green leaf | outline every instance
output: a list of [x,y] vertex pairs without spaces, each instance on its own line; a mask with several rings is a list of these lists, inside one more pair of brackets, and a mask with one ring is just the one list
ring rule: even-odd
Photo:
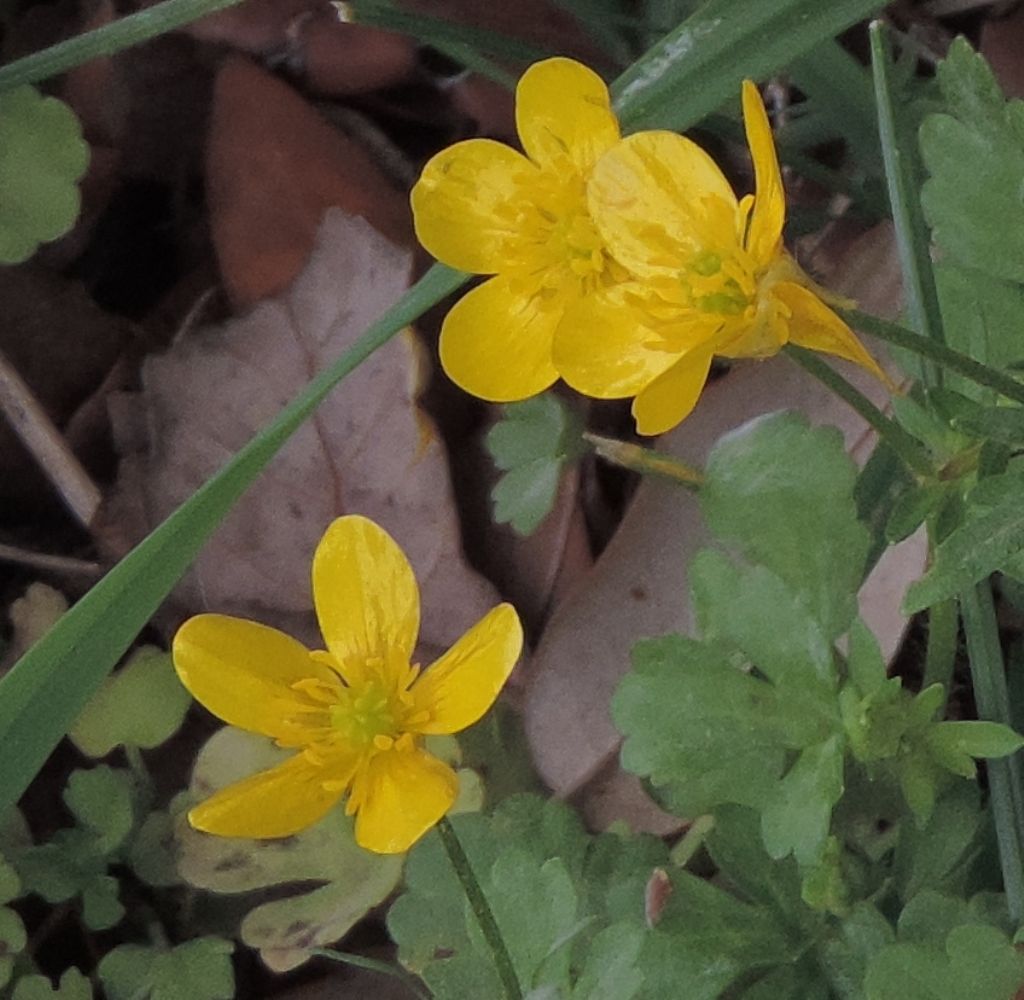
[[706,840],[706,846],[715,864],[732,885],[751,901],[776,909],[789,920],[802,921],[808,916],[801,897],[800,877],[793,859],[774,861],[768,856],[761,835],[761,820],[756,811],[740,806],[724,805],[715,809],[713,826]]
[[949,256],[962,264],[1002,279],[1024,283],[1024,206],[1020,198],[1020,178],[1024,173],[1024,104],[1018,101],[1004,102],[989,67],[964,39],[955,40],[946,59],[939,65],[938,80],[951,114],[934,114],[925,119],[920,132],[921,149],[930,177],[921,190],[921,200],[936,240]]
[[125,909],[120,900],[120,888],[117,878],[108,875],[104,875],[90,881],[81,889],[82,919],[86,927],[94,931],[102,931],[113,927],[120,922],[125,913]]
[[851,682],[855,685],[862,696],[870,696],[878,692],[888,680],[886,665],[876,638],[861,618],[857,617],[851,625],[849,636],[848,670]]
[[63,795],[65,803],[81,825],[97,835],[96,848],[106,854],[120,846],[132,828],[134,818],[133,801],[134,783],[130,772],[101,765],[87,770],[75,770],[70,776]]
[[109,1000],[231,1000],[235,994],[234,974],[230,956],[235,948],[231,942],[218,937],[201,937],[186,942],[170,950],[130,944],[117,946],[100,960],[97,971]]
[[81,828],[59,830],[49,842],[26,849],[13,860],[26,892],[34,892],[50,903],[60,903],[79,896],[88,912],[83,914],[90,929],[101,930],[116,925],[125,911],[118,900],[118,881],[107,874],[108,854],[99,848],[96,834]]
[[191,703],[190,696],[177,677],[170,654],[153,647],[141,647],[132,654],[122,669],[107,680],[86,706],[69,733],[70,738],[83,753],[94,758],[104,757],[120,744],[149,750],[162,744],[178,730]]
[[899,943],[882,949],[870,962],[865,982],[866,1000],[962,1000],[968,996],[973,1000],[1005,1000],[1014,996],[1024,979],[1024,956],[1018,953],[1005,935],[992,926],[959,926],[950,931],[943,948],[932,945]]
[[[504,800],[491,816],[469,815],[454,818],[453,825],[507,942],[520,980],[530,996],[590,997],[588,983],[601,982],[595,997],[612,996],[612,982],[621,983],[622,996],[631,996],[638,977],[633,967],[639,941],[636,931],[643,929],[644,889],[654,867],[667,864],[667,849],[653,838],[587,837],[575,815],[561,803],[520,794]],[[423,977],[437,998],[502,995],[490,955],[437,836],[431,833],[412,850],[406,866],[406,892],[394,903],[388,915],[388,928],[399,946],[399,958],[406,967]]]
[[619,77],[612,87],[616,110],[629,130],[654,127],[684,130],[729,99],[736,99],[739,80],[745,77],[765,78],[825,38],[831,38],[881,7],[877,0],[834,0],[826,5],[814,0],[777,0],[771,3],[751,5],[748,0],[709,0]]
[[[264,963],[277,971],[288,971],[309,960],[315,949],[337,941],[392,892],[401,874],[403,856],[378,855],[362,849],[354,841],[352,818],[345,815],[343,804],[330,812],[322,821],[292,837],[267,841],[212,837],[180,824],[178,831],[178,870],[188,884],[217,893],[253,892],[273,888],[277,898],[258,903],[241,920],[240,936],[245,943],[260,950]],[[227,726],[213,735],[200,751],[193,771],[191,802],[233,782],[274,766],[290,756],[266,739]],[[280,886],[292,885],[291,895],[283,895]],[[184,810],[185,802],[173,804],[172,811]]]
[[898,543],[913,534],[924,521],[937,512],[949,493],[949,485],[942,483],[928,483],[910,488],[900,496],[893,506],[885,527],[885,537],[890,544]]
[[712,451],[706,467],[706,481],[700,492],[701,505],[712,531],[724,541],[737,543],[749,561],[765,566],[779,576],[802,601],[824,631],[826,640],[832,641],[847,629],[856,611],[856,596],[864,570],[869,542],[869,531],[859,523],[852,495],[857,473],[836,428],[810,428],[804,416],[789,412],[769,415],[752,421],[723,438]]
[[770,856],[777,861],[792,853],[800,865],[810,865],[818,861],[824,848],[830,825],[832,809],[843,791],[843,744],[839,736],[834,736],[821,744],[804,750],[782,781],[762,815],[762,831],[765,845]]
[[30,85],[0,93],[0,228],[0,264],[14,264],[28,259],[41,243],[58,238],[70,229],[78,215],[80,199],[77,183],[87,168],[89,153],[77,118],[71,108],[56,98],[43,96]]
[[76,968],[70,968],[62,974],[58,985],[54,987],[49,978],[41,975],[31,975],[22,977],[17,981],[12,994],[12,1000],[92,1000],[93,992],[89,979]]
[[775,686],[799,702],[799,710],[823,717],[830,724],[835,718],[835,697],[836,673],[830,644],[801,601],[778,576],[763,567],[738,568],[721,552],[703,549],[691,562],[690,577],[696,611],[703,631],[708,639],[725,641],[736,646]]
[[864,1000],[863,985],[867,967],[874,956],[887,946],[895,943],[895,933],[891,925],[872,903],[862,902],[856,905],[820,948],[820,961],[831,985],[840,1000]]
[[4,987],[9,979],[14,965],[14,960],[23,950],[27,944],[27,934],[23,923],[19,915],[13,910],[7,907],[0,907],[0,990]]
[[146,884],[158,888],[166,888],[180,884],[182,880],[177,869],[177,842],[175,838],[175,819],[169,812],[155,811],[147,815],[132,837],[127,852],[127,860],[136,875]]
[[697,816],[726,801],[763,809],[783,771],[784,748],[793,742],[786,725],[788,719],[772,686],[730,666],[720,651],[677,635],[638,643],[633,650],[634,669],[622,681],[612,701],[613,721],[626,738],[622,752],[622,766],[660,786],[679,815]]
[[903,605],[905,613],[912,613],[955,595],[985,578],[991,573],[1012,562],[1024,551],[1024,509],[1018,500],[1024,481],[1018,471],[1011,469],[1002,475],[987,478],[968,496],[968,506],[964,522],[938,544],[931,569],[908,589]]
[[974,757],[999,758],[1014,753],[1024,745],[1024,739],[1007,726],[998,723],[985,721],[950,721],[938,723],[928,729],[926,737],[928,747],[936,761],[948,770],[965,778],[973,778],[975,774]]
[[596,934],[590,944],[580,976],[570,994],[570,1000],[631,1000],[639,994],[645,977],[638,965],[638,958],[646,936],[643,927],[627,923],[613,925]]
[[554,504],[563,466],[567,462],[575,459],[581,452],[581,423],[553,393],[545,393],[523,402],[506,405],[503,419],[493,426],[486,437],[487,447],[497,467],[506,473],[493,488],[491,495],[494,505],[494,520],[498,523],[509,523],[518,534],[526,536],[534,532]]
[[639,961],[646,979],[641,996],[646,1000],[660,1000],[667,997],[684,997],[688,1000],[715,1000],[731,984],[752,971],[791,964],[802,947],[786,938],[786,929],[770,911],[744,903],[706,881],[681,871],[672,871],[673,889],[660,922],[648,935]]
[[0,904],[6,903],[18,897],[21,893],[21,885],[16,870],[0,855]]
[[[947,259],[934,265],[946,337],[949,346],[991,367],[1007,371],[1024,357],[1024,349],[1019,336],[1020,317],[1024,307],[1024,287],[996,277],[989,268],[978,269],[961,266]],[[968,400],[992,406],[1006,402],[995,392],[948,370],[944,375],[943,390],[956,392]]]
[[493,514],[494,521],[499,524],[509,524],[518,535],[528,536],[536,530],[553,507],[557,495],[562,469],[562,462],[542,458],[506,472],[492,490],[491,497],[494,505]]
[[980,838],[985,818],[976,782],[958,781],[939,799],[926,825],[902,824],[894,863],[894,876],[900,897],[905,903],[927,890],[962,894],[965,886],[968,865],[981,849]]

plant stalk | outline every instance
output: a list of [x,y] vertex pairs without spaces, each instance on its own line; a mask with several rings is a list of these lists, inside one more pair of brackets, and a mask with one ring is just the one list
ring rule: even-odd
[[894,421],[888,417],[854,386],[812,351],[788,344],[785,351],[803,368],[851,406],[878,434],[880,439],[886,442],[894,454],[900,458],[912,474],[920,478],[932,478],[935,473],[932,463],[919,442]]
[[[986,580],[961,593],[960,600],[976,705],[980,720],[1012,725],[1004,665],[990,583]],[[1016,926],[1024,916],[1024,798],[1022,794],[1020,753],[987,761],[991,805],[999,850],[1000,860],[1010,918]]]
[[837,309],[838,313],[852,326],[879,339],[910,351],[935,362],[949,371],[956,373],[1017,403],[1024,405],[1024,384],[1007,374],[977,361],[935,340],[921,335],[901,326],[853,309]]
[[511,957],[489,904],[459,838],[447,817],[442,817],[437,827],[439,836],[491,952],[507,1000],[522,1000],[523,994]]

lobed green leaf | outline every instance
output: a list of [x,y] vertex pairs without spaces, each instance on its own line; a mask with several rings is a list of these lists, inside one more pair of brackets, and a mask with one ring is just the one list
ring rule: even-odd
[[42,243],[56,239],[70,229],[78,215],[80,199],[77,183],[87,169],[89,154],[78,120],[71,108],[57,98],[44,96],[30,85],[0,93],[0,264],[16,264],[28,259]]

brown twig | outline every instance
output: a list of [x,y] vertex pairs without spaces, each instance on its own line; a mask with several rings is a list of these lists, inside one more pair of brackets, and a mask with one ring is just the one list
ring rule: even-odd
[[89,527],[101,502],[102,494],[71,450],[61,434],[31,390],[4,355],[0,351],[0,409],[7,418],[15,432],[58,491],[68,508],[84,527]]

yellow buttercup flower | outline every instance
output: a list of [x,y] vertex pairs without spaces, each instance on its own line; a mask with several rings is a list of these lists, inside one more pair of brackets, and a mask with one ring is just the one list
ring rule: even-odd
[[714,161],[695,143],[677,134],[659,131],[639,133],[622,140],[595,164],[588,187],[589,212],[610,254],[629,271],[631,278],[577,303],[560,328],[554,346],[555,366],[564,380],[584,394],[600,398],[635,397],[633,411],[640,433],[658,434],[674,426],[691,412],[707,379],[713,356],[762,358],[777,353],[787,342],[855,361],[885,381],[884,374],[843,320],[822,301],[819,289],[781,245],[786,202],[770,126],[756,87],[748,80],[743,85],[744,119],[755,170],[755,194],[738,199]]
[[611,281],[614,267],[589,216],[586,197],[586,180],[597,158],[617,142],[620,134],[605,83],[588,68],[568,58],[552,58],[530,66],[519,82],[516,93],[516,125],[526,156],[495,140],[473,139],[455,144],[429,160],[411,195],[417,237],[438,260],[463,271],[494,276],[464,296],[448,313],[441,332],[440,355],[443,367],[451,379],[470,393],[487,400],[506,402],[527,398],[549,387],[558,377],[552,361],[552,340],[566,306]]
[[288,836],[318,821],[348,792],[347,812],[356,814],[355,837],[360,846],[383,854],[405,851],[446,813],[456,799],[458,780],[452,769],[422,748],[424,735],[456,733],[477,721],[495,701],[522,649],[522,630],[516,611],[506,603],[493,609],[425,671],[410,663],[419,628],[419,595],[413,572],[399,547],[383,529],[360,515],[334,520],[317,546],[312,569],[313,600],[328,650],[312,651],[282,632],[244,619],[206,614],[188,620],[173,641],[173,661],[184,684],[198,701],[229,724],[273,738],[278,745],[298,751],[277,767],[228,786],[190,811],[189,820],[199,830],[226,836],[268,838]]

